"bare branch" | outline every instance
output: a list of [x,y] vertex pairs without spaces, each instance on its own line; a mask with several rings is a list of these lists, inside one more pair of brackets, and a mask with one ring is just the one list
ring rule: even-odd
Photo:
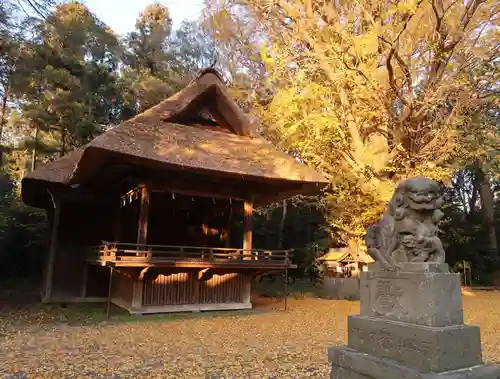
[[403,104],[407,106],[409,105],[408,101],[400,94],[400,90],[397,85],[395,79],[394,70],[392,66],[392,57],[394,56],[395,50],[394,48],[391,48],[389,54],[386,59],[386,67],[388,72],[389,82],[390,85],[392,89]]
[[[388,73],[389,79],[389,83],[392,89],[395,93],[401,102],[406,106],[411,108],[410,104],[412,100],[413,85],[412,81],[411,74],[408,67],[404,62],[399,56],[396,51],[399,40],[401,36],[405,31],[416,12],[408,15],[401,29],[391,43],[388,40],[381,36],[379,38],[381,41],[390,46],[390,50],[388,55],[386,59],[386,66]],[[392,65],[392,60],[393,56],[398,62],[398,63],[404,72],[407,80],[407,83],[409,87],[410,101],[404,98],[404,96],[400,93],[400,89],[397,85],[395,80],[394,69]],[[417,4],[417,9],[420,7],[424,0],[419,0]]]
[[443,7],[442,0],[432,0],[431,3],[434,14],[436,18],[436,31],[441,34],[442,21],[444,17],[444,12]]
[[434,53],[434,59],[431,65],[429,77],[426,87],[431,87],[440,79],[444,73],[445,69],[453,54],[455,48],[463,39],[467,28],[471,20],[481,4],[485,3],[487,0],[471,0],[466,6],[465,10],[460,19],[461,19],[457,35],[456,37],[446,44],[446,39],[448,35],[444,29],[444,24],[442,24],[442,20],[443,14],[436,13],[435,7],[432,7],[435,11],[437,19],[436,29],[440,36],[437,46]]

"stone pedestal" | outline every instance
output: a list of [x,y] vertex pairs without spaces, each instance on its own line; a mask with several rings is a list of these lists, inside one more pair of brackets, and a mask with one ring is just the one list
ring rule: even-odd
[[459,274],[448,273],[448,266],[441,264],[406,264],[401,271],[390,272],[384,271],[376,263],[369,266],[368,272],[361,273],[361,315],[348,317],[348,345],[343,347],[334,347],[329,350],[329,359],[332,364],[332,379],[500,379],[500,366],[483,364],[482,357],[479,327],[464,325]]

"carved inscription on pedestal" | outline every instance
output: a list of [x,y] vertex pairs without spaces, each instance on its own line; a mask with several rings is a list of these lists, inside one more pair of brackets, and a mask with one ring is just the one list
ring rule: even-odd
[[372,285],[372,292],[371,305],[374,313],[378,315],[389,315],[396,311],[400,313],[404,311],[400,303],[400,299],[403,294],[402,285],[392,278],[386,278],[380,277],[375,279]]
[[396,303],[397,299],[395,298],[393,288],[393,284],[391,280],[387,279],[380,279],[375,281],[375,288],[376,292],[375,297],[377,308],[381,311],[385,313],[391,312],[392,309],[397,305]]
[[378,332],[372,331],[368,331],[358,328],[353,328],[351,331],[363,345],[375,347],[375,350],[381,350],[387,353],[394,353],[401,352],[401,350],[407,350],[411,354],[418,354],[424,357],[429,357],[432,353],[432,344],[423,340],[419,340],[415,338],[398,336],[399,335],[393,335],[389,329],[382,329]]

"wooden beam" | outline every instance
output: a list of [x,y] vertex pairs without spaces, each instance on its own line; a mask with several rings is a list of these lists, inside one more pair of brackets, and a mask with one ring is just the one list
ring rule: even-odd
[[138,223],[137,244],[146,244],[147,242],[148,221],[149,215],[150,193],[149,185],[142,184],[141,187],[141,193],[139,218]]
[[220,177],[216,175],[202,174],[190,172],[191,173],[184,173],[177,171],[170,171],[176,175],[159,175],[157,171],[150,170],[143,172],[151,178],[157,178],[168,177],[168,180],[163,180],[151,179],[150,186],[152,191],[161,191],[174,192],[196,197],[208,197],[241,200],[250,200],[255,193],[261,193],[267,185],[267,182],[257,183],[259,182],[250,182],[236,178]]
[[54,269],[56,253],[57,249],[59,225],[61,208],[61,202],[59,197],[55,197],[49,192],[52,199],[54,209],[53,216],[52,226],[48,259],[47,264],[45,285],[43,298],[42,301],[45,302],[49,302],[52,294],[52,289]]
[[170,181],[163,183],[153,183],[152,191],[161,191],[178,193],[184,195],[198,197],[210,197],[224,199],[244,200],[246,198],[250,198],[248,188],[244,189],[239,185],[233,185],[221,182],[220,183],[208,182],[200,182],[184,180],[179,180],[175,181]]
[[[244,205],[244,223],[243,246],[243,250],[252,250],[252,221],[253,207],[253,203],[245,200]],[[248,259],[251,257],[246,257],[243,259]]]
[[111,203],[113,200],[113,198],[107,194],[105,194],[94,191],[82,189],[66,189],[61,195],[61,200],[66,203],[71,202],[84,202],[99,203],[105,205]]
[[[158,207],[165,210],[193,212],[196,212],[201,210],[210,212],[227,213],[231,199],[223,199],[208,197],[192,196],[177,192],[163,191],[151,191],[151,196],[158,194],[159,196],[155,198],[155,208],[159,209]],[[231,202],[235,204],[236,200]]]
[[242,180],[236,181],[228,179],[198,178],[181,177],[175,180],[171,180],[164,182],[154,180],[151,184],[151,191],[161,191],[172,192],[195,197],[208,197],[246,201],[252,200],[252,204],[267,205],[290,198],[298,194],[308,195],[320,193],[321,187],[317,187],[309,183],[287,183],[247,181]]

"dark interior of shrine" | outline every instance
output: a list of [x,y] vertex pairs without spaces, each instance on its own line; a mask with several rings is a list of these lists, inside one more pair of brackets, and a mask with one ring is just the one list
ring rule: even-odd
[[[150,195],[149,212],[147,226],[147,245],[200,246],[242,248],[242,233],[243,205],[242,201],[219,198],[192,196],[172,192],[158,191],[153,191]],[[134,244],[137,242],[138,224],[140,208],[140,199],[133,198],[121,204],[117,219],[115,241]]]

